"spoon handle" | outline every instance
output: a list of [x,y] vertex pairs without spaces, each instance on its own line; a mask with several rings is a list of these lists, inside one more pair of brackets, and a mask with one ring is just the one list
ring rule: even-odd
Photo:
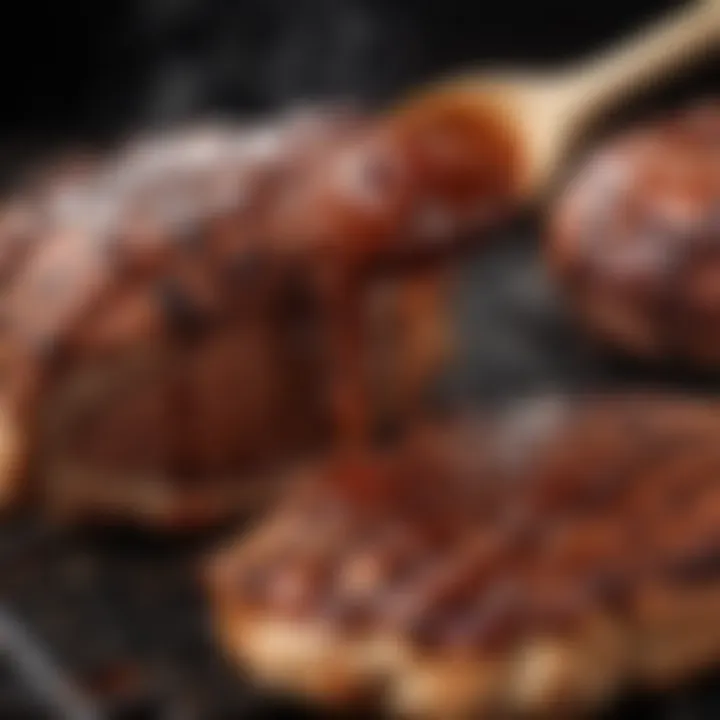
[[691,61],[699,59],[720,48],[720,0],[705,0],[685,6],[627,38],[576,66],[564,80],[567,84],[566,111],[572,111],[579,121],[602,111],[633,92],[649,87],[654,81],[667,78]]

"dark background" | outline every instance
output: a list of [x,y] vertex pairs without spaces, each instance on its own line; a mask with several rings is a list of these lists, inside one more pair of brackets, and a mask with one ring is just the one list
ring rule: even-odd
[[1,65],[4,77],[0,133],[6,144],[10,140],[86,139],[140,125],[172,122],[199,113],[264,111],[299,100],[351,96],[377,101],[386,100],[414,83],[448,69],[496,60],[527,65],[550,64],[581,55],[677,3],[664,0],[626,0],[622,2],[585,2],[525,0],[249,0],[71,0],[49,2],[7,0],[3,3]]

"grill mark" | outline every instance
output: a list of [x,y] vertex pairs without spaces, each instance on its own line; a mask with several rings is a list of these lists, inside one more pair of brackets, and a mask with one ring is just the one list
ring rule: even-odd
[[154,287],[155,294],[165,320],[165,324],[171,336],[180,341],[192,342],[197,339],[208,326],[208,318],[186,290],[180,281],[171,277],[159,280]]
[[[667,122],[656,124],[621,136],[588,160],[582,173],[573,180],[558,206],[559,220],[572,219],[572,223],[557,223],[550,247],[550,256],[556,263],[560,280],[566,284],[570,296],[601,309],[604,302],[616,313],[621,332],[607,326],[604,314],[582,312],[588,325],[611,343],[628,352],[653,355],[676,364],[717,365],[720,345],[703,337],[717,326],[720,308],[713,318],[688,305],[691,272],[720,237],[717,221],[717,196],[720,191],[720,175],[710,173],[708,155],[714,151],[714,136],[707,129],[714,123],[720,129],[720,116],[708,117],[699,129],[691,111]],[[621,246],[648,254],[644,279],[650,287],[617,282],[612,271],[603,260]],[[662,215],[663,200],[691,201],[690,216],[675,221]],[[609,158],[618,165],[608,177],[605,165]],[[638,327],[628,323],[638,318]]]
[[[594,612],[608,613],[622,623],[633,619],[635,592],[646,582],[693,584],[713,581],[719,568],[720,539],[705,508],[720,502],[719,476],[711,471],[720,465],[714,430],[720,420],[720,410],[708,411],[709,405],[689,401],[620,403],[589,401],[584,411],[572,414],[542,443],[546,448],[571,443],[575,451],[573,474],[579,483],[598,469],[612,478],[607,504],[589,509],[569,504],[550,506],[544,514],[523,517],[519,528],[501,523],[496,512],[486,517],[471,511],[456,515],[463,526],[452,539],[440,541],[425,531],[431,508],[404,504],[402,514],[379,512],[364,529],[368,537],[377,537],[377,544],[365,547],[380,569],[368,592],[343,594],[329,586],[319,589],[313,607],[304,609],[345,632],[398,632],[422,649],[501,651],[530,632],[573,633]],[[641,523],[638,504],[631,501],[645,491],[660,499],[667,495],[667,511],[682,524],[661,522]],[[467,469],[453,473],[450,455],[443,455],[448,466],[441,475],[424,479],[442,485],[455,503],[482,502],[482,494],[453,494],[459,475],[466,476]],[[609,425],[617,428],[609,444],[590,460],[582,450],[599,426]],[[340,570],[363,552],[363,546],[345,539],[326,566]],[[519,502],[534,487],[527,477],[522,483],[506,484],[501,474],[497,480],[505,493],[499,504]],[[391,528],[402,518],[409,542],[376,535],[377,528]],[[543,453],[535,451],[535,461],[526,463],[525,475],[542,477]],[[561,523],[570,523],[563,544],[554,547],[552,539]],[[658,542],[668,532],[680,532],[681,546]],[[673,487],[690,495],[688,503],[674,502]],[[401,565],[414,572],[395,572],[393,564],[400,549]],[[531,542],[522,530],[538,521]],[[442,515],[448,507],[434,509]],[[412,493],[411,484],[403,492]]]

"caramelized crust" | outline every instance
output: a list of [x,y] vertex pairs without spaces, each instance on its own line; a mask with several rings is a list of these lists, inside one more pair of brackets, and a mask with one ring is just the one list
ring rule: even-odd
[[300,170],[327,148],[354,133],[362,119],[339,113],[287,116],[271,128],[215,126],[138,139],[113,154],[62,167],[48,173],[7,203],[0,228],[0,257],[3,363],[0,394],[3,409],[24,447],[19,462],[11,451],[0,485],[26,488],[28,475],[36,477],[32,489],[54,512],[96,520],[131,518],[143,522],[181,528],[210,522],[256,503],[269,475],[290,455],[306,452],[327,435],[322,350],[309,339],[318,331],[316,314],[293,278],[301,270],[282,263],[265,237],[268,214],[286,176]]
[[716,103],[677,115],[661,122],[626,133],[590,156],[558,202],[552,218],[548,248],[550,264],[590,332],[627,352],[643,356],[715,367],[720,360],[720,296],[718,292],[720,273],[720,226],[718,222],[718,202],[720,198],[720,106]]
[[562,403],[549,401],[483,421],[420,431],[401,449],[376,458],[374,481],[362,494],[329,471],[319,472],[281,506],[275,516],[212,560],[209,577],[219,637],[231,653],[263,682],[306,693],[322,701],[346,703],[364,696],[401,714],[435,717],[497,717],[515,712],[563,715],[607,701],[629,683],[665,685],[720,659],[720,585],[717,578],[720,518],[720,409],[710,402],[642,397],[620,397]]
[[[98,519],[132,517],[169,526],[205,524],[258,496],[287,461],[318,450],[334,434],[365,439],[375,421],[411,415],[448,349],[443,308],[443,258],[454,254],[465,231],[485,226],[508,202],[510,178],[492,166],[468,176],[468,154],[478,139],[447,129],[453,153],[437,153],[443,134],[419,135],[410,125],[338,111],[293,114],[257,127],[216,126],[138,139],[107,156],[81,158],[50,171],[8,201],[0,217],[0,340],[2,367],[0,374],[0,498],[6,502],[31,487],[55,511]],[[477,193],[494,212],[474,213]]]

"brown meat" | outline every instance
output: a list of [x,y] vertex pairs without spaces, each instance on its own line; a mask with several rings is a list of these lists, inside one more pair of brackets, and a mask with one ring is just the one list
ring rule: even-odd
[[717,220],[720,197],[720,105],[714,103],[629,132],[594,153],[575,176],[560,199],[552,217],[548,248],[550,263],[580,317],[594,335],[631,354],[713,367],[720,363],[720,225]]
[[422,431],[400,448],[375,459],[376,492],[361,495],[328,472],[316,470],[270,519],[211,560],[209,578],[218,635],[230,655],[264,683],[342,706],[366,700],[404,717],[487,718],[533,714],[574,717],[607,701],[628,684],[667,685],[720,660],[720,481],[720,407],[711,402],[638,396],[543,402],[503,416]]
[[[0,222],[0,258],[3,368],[0,389],[1,493],[6,502],[29,490],[55,510],[96,519],[123,517],[181,527],[212,522],[263,495],[275,484],[265,481],[289,462],[319,449],[335,433],[364,442],[378,414],[410,414],[444,354],[440,257],[455,252],[451,240],[478,220],[459,214],[458,190],[447,170],[440,188],[435,175],[449,163],[443,158],[422,164],[422,144],[385,121],[330,111],[290,115],[271,125],[243,128],[220,126],[138,139],[108,157],[83,159],[57,169],[8,202]],[[430,199],[454,220],[452,226],[421,227],[415,221]],[[496,181],[498,199],[507,190]]]

